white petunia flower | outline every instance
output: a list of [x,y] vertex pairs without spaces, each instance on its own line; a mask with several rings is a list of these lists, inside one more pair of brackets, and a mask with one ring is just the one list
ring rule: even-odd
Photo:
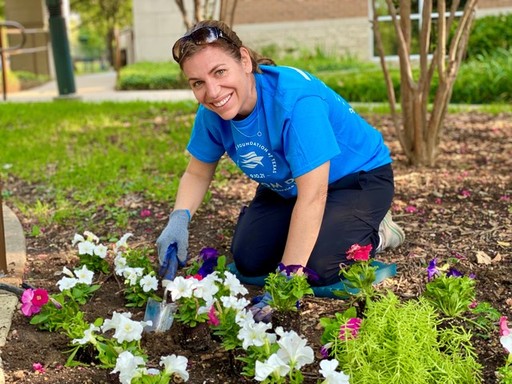
[[60,291],[63,292],[61,291],[72,289],[78,282],[78,278],[64,277],[57,282],[57,285]]
[[251,346],[263,346],[266,342],[273,343],[276,339],[276,335],[272,333],[265,332],[272,327],[271,323],[265,323],[261,322],[257,323],[246,322],[246,323],[242,325],[237,335],[238,339],[242,341],[242,347],[246,349]]
[[320,363],[320,368],[319,373],[326,379],[320,384],[350,384],[349,381],[350,377],[341,371],[335,371],[338,365],[338,361],[333,359],[334,360],[322,360]]
[[252,313],[248,310],[245,308],[236,313],[235,320],[236,324],[242,327],[247,323],[255,323],[254,317]]
[[119,378],[121,384],[131,384],[131,381],[136,377],[141,376],[140,365],[145,365],[144,359],[139,356],[134,356],[130,351],[124,351],[120,353],[116,361],[116,365],[112,373],[117,373],[118,371],[120,375]]
[[79,255],[83,255],[85,254],[90,255],[92,256],[94,254],[95,244],[89,241],[83,241],[78,244],[78,251]]
[[83,345],[91,343],[91,344],[95,344],[96,342],[96,338],[94,334],[94,332],[100,331],[100,328],[94,325],[95,324],[90,324],[89,328],[88,329],[84,331],[84,336],[80,339],[73,339],[72,342],[74,344],[78,344]]
[[221,296],[220,300],[224,308],[231,308],[240,311],[247,307],[250,303],[250,301],[245,298],[238,298],[234,296]]
[[141,340],[143,329],[147,322],[142,322],[134,321],[126,317],[122,317],[119,324],[114,333],[113,337],[120,343],[126,342],[130,342],[136,340]]
[[127,239],[134,235],[131,233],[126,233],[115,243],[115,247],[113,248],[117,251],[120,248],[128,248],[127,241]]
[[255,374],[254,378],[258,381],[264,381],[270,374],[277,373],[281,377],[285,376],[290,372],[290,367],[284,362],[275,354],[272,354],[265,362],[256,361],[255,368]]
[[76,234],[75,234],[73,239],[72,242],[72,246],[74,246],[78,243],[80,242],[84,242],[85,240],[85,239],[82,235]]
[[66,275],[66,276],[74,278],[75,276],[73,272],[69,269],[67,267],[63,267],[62,274]]
[[132,286],[137,284],[137,282],[144,272],[144,269],[139,267],[135,268],[131,267],[126,267],[123,272],[123,277],[127,280],[128,280],[130,285]]
[[276,330],[277,335],[281,333],[279,341],[277,342],[280,347],[277,353],[281,359],[292,367],[299,370],[306,364],[311,364],[314,360],[314,352],[312,348],[306,345],[307,341],[301,337],[294,331],[282,332],[282,327],[278,327]]
[[91,285],[93,280],[94,274],[94,272],[87,269],[86,265],[83,265],[82,268],[74,270],[76,276],[78,280],[78,283],[83,283],[89,285]]
[[170,375],[176,374],[178,376],[185,382],[189,380],[189,374],[187,370],[187,366],[188,360],[185,356],[176,356],[174,353],[173,355],[161,357],[160,361],[160,365],[163,365],[166,373]]
[[84,231],[84,235],[85,235],[88,241],[92,241],[93,242],[98,243],[100,239],[99,238],[98,236],[97,236],[93,233],[89,231]]
[[199,280],[192,278],[187,279],[181,276],[177,276],[174,280],[170,281],[166,287],[166,289],[171,295],[173,302],[183,297],[188,298],[192,297],[194,289],[196,288],[197,282]]
[[95,255],[103,259],[105,259],[107,255],[108,248],[104,245],[103,244],[99,244],[95,246],[94,251],[93,251]]
[[148,275],[143,276],[139,282],[139,283],[142,288],[144,292],[156,291],[158,288],[158,281],[156,277],[148,274]]
[[507,335],[505,337],[505,335],[500,337],[500,342],[505,349],[506,349],[509,354],[512,354],[512,332]]
[[244,295],[249,294],[247,289],[239,280],[235,275],[228,271],[224,271],[224,284],[230,291],[231,296]]
[[122,318],[122,317],[131,318],[132,314],[129,312],[122,313],[114,311],[111,319],[105,319],[103,324],[101,328],[102,332],[105,332],[111,329],[115,329],[120,325]]
[[200,299],[204,299],[205,301],[209,302],[213,301],[215,295],[219,290],[218,286],[210,279],[206,278],[197,282],[195,288],[193,291],[193,296]]
[[122,276],[123,274],[125,269],[128,265],[127,259],[120,253],[114,259],[115,272],[118,276]]

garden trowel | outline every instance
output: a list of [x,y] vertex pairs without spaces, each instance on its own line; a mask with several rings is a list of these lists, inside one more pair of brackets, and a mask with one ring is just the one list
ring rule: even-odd
[[171,243],[168,248],[163,262],[159,270],[159,275],[162,280],[162,286],[164,289],[164,293],[162,301],[159,301],[152,298],[148,299],[144,317],[144,321],[151,321],[153,325],[144,327],[144,331],[149,332],[166,332],[172,325],[176,308],[176,304],[167,302],[167,298],[168,296],[166,288],[169,282],[173,280],[176,274],[178,268],[177,247],[175,243]]

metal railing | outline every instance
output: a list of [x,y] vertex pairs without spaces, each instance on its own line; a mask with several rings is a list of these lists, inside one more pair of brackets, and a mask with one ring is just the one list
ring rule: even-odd
[[[40,33],[48,34],[48,30],[37,28],[26,28],[18,22],[12,21],[2,21],[0,24],[0,55],[2,74],[2,82],[3,100],[7,100],[7,73],[9,57],[14,55],[36,53],[46,51],[48,50],[48,43],[42,46],[27,48],[23,48],[27,41],[28,36],[34,36]],[[4,35],[20,35],[21,37],[20,41],[17,45],[10,46],[4,41]]]

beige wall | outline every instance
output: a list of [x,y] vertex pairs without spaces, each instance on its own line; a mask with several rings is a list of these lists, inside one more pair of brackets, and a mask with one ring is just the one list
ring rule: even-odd
[[[18,22],[28,29],[48,29],[45,0],[6,0],[5,5],[5,13],[6,19]],[[52,70],[49,51],[42,52],[16,55],[10,56],[10,66],[12,70],[22,70],[40,74],[49,75]],[[26,42],[23,48],[31,48],[47,46],[49,42],[47,33],[43,32],[39,32],[34,34],[27,34]],[[19,43],[19,36],[11,36],[9,40],[9,45],[15,45]]]
[[[254,49],[274,43],[284,48],[308,47],[312,48],[320,47],[328,51],[353,54],[363,59],[369,59],[371,55],[371,28],[368,19],[370,0],[238,0],[234,21],[234,28],[244,43]],[[135,57],[137,61],[149,60],[154,61],[171,60],[170,50],[173,42],[185,32],[181,16],[175,2],[170,0],[133,0],[134,8],[134,23]],[[512,0],[479,0],[477,16],[507,12],[512,12]],[[192,0],[187,0],[189,8]]]

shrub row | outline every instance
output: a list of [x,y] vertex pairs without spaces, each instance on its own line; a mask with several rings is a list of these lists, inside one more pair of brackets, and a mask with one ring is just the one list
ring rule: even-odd
[[[496,51],[491,55],[483,54],[465,62],[461,67],[454,87],[451,101],[455,103],[487,104],[512,102],[512,49],[508,50],[501,49]],[[340,61],[337,66],[333,64],[328,70],[320,69],[310,62],[307,69],[316,75],[343,97],[352,102],[384,102],[388,100],[387,92],[382,71],[379,65],[370,63],[363,63],[361,69],[357,63],[352,62],[352,66],[346,69]],[[180,72],[179,67],[173,63],[138,63],[122,69],[118,82],[118,89],[123,90],[160,89],[167,89],[188,88],[187,84]],[[399,94],[400,75],[398,69],[390,69],[397,99]],[[437,79],[434,78],[432,83],[431,100],[437,88]],[[294,65],[300,64],[295,60]]]

